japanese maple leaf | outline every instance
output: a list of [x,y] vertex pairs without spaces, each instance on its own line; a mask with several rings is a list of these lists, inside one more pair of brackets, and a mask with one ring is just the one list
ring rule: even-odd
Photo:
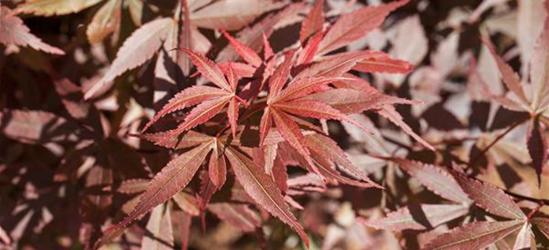
[[[527,138],[527,144],[528,150],[532,159],[532,164],[535,169],[538,176],[538,185],[541,181],[541,175],[542,169],[547,163],[548,159],[547,140],[543,133],[543,125],[549,126],[549,46],[549,19],[545,21],[545,28],[541,33],[534,48],[537,52],[532,56],[530,64],[531,68],[529,76],[521,81],[519,77],[507,63],[497,55],[493,46],[488,40],[484,41],[495,60],[503,82],[510,91],[504,96],[499,96],[491,94],[492,99],[499,103],[505,108],[513,111],[522,112],[526,112],[530,114],[530,119],[529,130]],[[530,79],[529,84],[525,83]]]
[[[198,170],[210,156],[209,171],[217,171],[210,169],[219,167],[219,165],[210,163],[222,159],[223,165],[228,162],[233,169],[236,179],[242,186],[245,191],[257,205],[261,207],[293,228],[308,245],[308,239],[302,227],[291,212],[275,182],[272,177],[266,174],[262,166],[258,166],[254,161],[239,148],[232,146],[224,139],[193,132],[184,135],[184,139],[174,144],[173,136],[167,139],[160,136],[146,136],[145,138],[157,143],[169,142],[164,145],[173,148],[183,148],[190,149],[174,158],[158,173],[154,177],[147,186],[133,210],[120,222],[105,231],[105,235],[98,244],[103,244],[109,241],[128,225],[135,220],[176,195],[188,185]],[[226,171],[217,174],[225,175]]]
[[34,49],[43,51],[48,53],[60,55],[64,55],[64,52],[58,48],[52,46],[45,43],[39,38],[32,34],[27,26],[23,22],[19,17],[17,17],[15,12],[8,8],[0,5],[0,43],[7,45],[15,45],[25,47],[31,47]]
[[234,136],[236,134],[238,115],[238,102],[247,103],[236,95],[238,79],[231,66],[227,67],[227,76],[226,78],[220,66],[202,55],[187,49],[182,49],[190,58],[195,65],[198,71],[207,79],[215,85],[215,87],[200,85],[187,88],[175,95],[146,125],[143,129],[144,132],[157,121],[161,118],[170,113],[198,104],[178,127],[170,132],[173,135],[177,135],[207,121],[228,106],[227,116]]
[[[306,145],[304,136],[296,122],[294,115],[317,119],[333,119],[352,123],[360,127],[361,126],[345,115],[338,110],[320,101],[312,100],[306,98],[308,94],[318,91],[330,83],[337,80],[348,79],[343,77],[309,77],[297,78],[289,82],[285,89],[284,86],[292,68],[293,56],[293,52],[289,52],[286,56],[284,61],[275,71],[269,81],[269,90],[267,98],[267,103],[260,124],[260,144],[262,145],[274,122],[277,130],[287,142],[306,158],[310,165],[314,167],[315,165],[310,157],[310,153]],[[362,127],[365,131],[367,129]]]

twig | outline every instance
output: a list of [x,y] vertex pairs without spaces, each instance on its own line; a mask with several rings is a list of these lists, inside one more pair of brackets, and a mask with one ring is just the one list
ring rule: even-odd
[[547,206],[549,206],[549,200],[547,199],[535,198],[518,194],[512,192],[507,190],[504,190],[505,193],[516,198],[533,202]]
[[492,147],[506,135],[519,125],[529,119],[529,116],[527,119],[523,119],[516,122],[511,126],[504,132],[501,134],[493,141],[479,153],[470,161],[468,165],[471,166],[472,166],[480,160],[482,156],[484,156],[491,147]]

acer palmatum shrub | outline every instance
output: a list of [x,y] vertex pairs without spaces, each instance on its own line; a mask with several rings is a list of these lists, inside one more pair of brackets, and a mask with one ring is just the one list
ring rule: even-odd
[[2,2],[0,9],[1,135],[0,182],[0,249],[296,249],[543,249],[549,246],[549,232],[546,128],[549,124],[549,25],[546,2],[535,0],[466,2],[460,1],[356,1],[186,0],[178,1],[104,0],[32,0]]

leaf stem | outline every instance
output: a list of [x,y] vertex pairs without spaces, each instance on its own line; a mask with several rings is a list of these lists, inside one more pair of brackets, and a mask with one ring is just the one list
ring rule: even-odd
[[481,157],[485,155],[491,147],[492,147],[515,128],[530,118],[528,116],[528,118],[517,121],[506,130],[502,133],[493,141],[479,153],[470,161],[468,165],[470,166],[474,166],[481,158]]

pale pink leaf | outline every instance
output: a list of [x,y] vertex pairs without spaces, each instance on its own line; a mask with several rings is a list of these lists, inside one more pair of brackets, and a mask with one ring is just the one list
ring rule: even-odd
[[536,112],[545,108],[549,105],[549,35],[549,18],[546,18],[544,29],[538,39],[534,48],[532,57],[530,75],[532,87],[532,103],[533,107]]
[[222,1],[215,1],[211,4],[194,12],[190,16],[191,22],[198,27],[210,29],[235,30],[240,29],[251,22],[265,12],[273,9],[280,5],[276,4],[269,0],[226,0]]
[[219,203],[215,203],[208,205],[208,209],[213,213],[219,218],[224,221],[225,221],[244,232],[252,232],[256,230],[260,225],[260,221],[257,215],[246,205],[241,204]]
[[378,229],[382,229],[395,231],[410,230],[408,229],[417,230],[424,230],[431,229],[449,221],[451,221],[468,213],[469,207],[464,205],[456,204],[442,204],[438,205],[422,204],[419,206],[409,207],[405,207],[388,214],[383,218],[372,220],[366,220],[362,219],[362,222],[366,225]]
[[0,43],[7,45],[15,45],[25,47],[29,46],[34,49],[42,51],[53,54],[64,55],[65,53],[60,49],[44,43],[41,39],[30,33],[30,29],[26,26],[20,18],[15,15],[15,13],[8,8],[0,5]]
[[24,13],[37,15],[41,16],[62,15],[73,13],[76,13],[84,9],[94,5],[102,1],[103,0],[80,0],[76,1],[64,0],[28,0],[23,4],[19,5],[16,11]]
[[173,232],[170,209],[163,206],[158,206],[153,209],[148,222],[146,226],[147,233],[143,236],[141,248],[143,250],[172,250],[174,247],[174,241]]
[[94,96],[96,92],[100,90],[105,84],[112,81],[118,76],[127,71],[135,68],[143,64],[154,56],[158,51],[167,37],[175,22],[172,18],[162,18],[145,24],[131,34],[124,42],[118,51],[115,59],[107,72],[100,81],[96,82],[94,86],[86,92],[85,98],[88,99]]
[[200,215],[201,211],[200,210],[199,203],[196,198],[192,195],[189,194],[184,191],[180,191],[173,195],[172,199],[177,206],[183,211],[187,214],[192,216],[196,216]]
[[531,245],[532,235],[531,226],[529,223],[525,223],[519,232],[516,238],[513,250],[527,250],[531,249]]
[[391,12],[397,8],[402,6],[409,2],[409,0],[402,0],[376,6],[370,6],[361,8],[350,13],[345,14],[339,18],[327,32],[320,45],[318,54],[322,55],[352,43],[367,35],[371,31],[380,26],[390,12]]
[[398,126],[406,133],[411,136],[425,147],[433,151],[435,151],[433,147],[421,137],[418,135],[404,122],[402,117],[396,110],[393,106],[384,105],[382,109],[378,111],[378,114],[388,119],[393,123]]
[[0,226],[0,240],[2,240],[6,245],[10,245],[11,244],[11,240],[6,231]]
[[52,141],[59,141],[76,139],[74,134],[80,132],[84,132],[78,125],[52,113],[41,111],[6,110],[5,110],[0,113],[0,127],[3,134],[9,138],[26,143],[44,143]]
[[94,16],[91,22],[87,27],[86,32],[88,39],[91,44],[98,44],[102,42],[105,37],[114,31],[119,27],[121,14],[122,2],[121,0],[110,0],[100,8]]
[[139,193],[145,191],[148,183],[149,183],[149,180],[145,179],[127,179],[129,180],[124,180],[116,190],[118,193],[129,194]]
[[500,75],[503,81],[509,90],[513,93],[524,103],[528,103],[528,101],[525,94],[520,80],[517,74],[513,70],[510,65],[509,65],[498,55],[496,53],[495,49],[492,44],[488,41],[484,39],[484,43],[488,48],[496,62],[499,70]]

